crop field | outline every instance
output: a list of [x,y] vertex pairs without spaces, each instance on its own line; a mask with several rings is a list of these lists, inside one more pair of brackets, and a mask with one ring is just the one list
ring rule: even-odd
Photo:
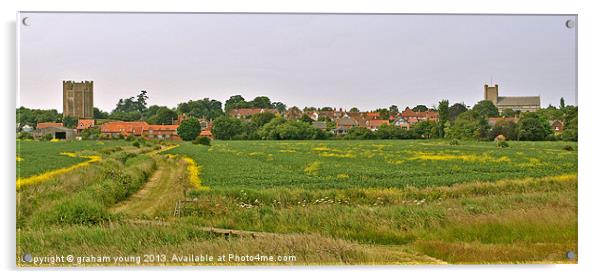
[[[122,262],[106,264],[90,262],[84,265],[120,265],[143,264],[151,265],[314,264],[391,264],[498,263],[575,263],[577,259],[566,259],[567,251],[577,251],[577,144],[564,142],[510,142],[509,148],[497,148],[494,142],[462,142],[458,145],[449,145],[447,141],[427,140],[405,140],[331,141],[214,141],[208,146],[180,142],[168,148],[164,143],[151,143],[139,149],[124,141],[103,142],[64,142],[61,148],[46,142],[27,142],[30,154],[42,149],[47,153],[75,152],[101,156],[101,161],[17,190],[17,258],[26,253],[34,255],[166,255],[166,262]],[[295,260],[279,262],[178,262],[177,257],[194,253],[284,255],[295,256]],[[22,164],[30,157],[24,151]],[[568,144],[576,151],[564,150]]]
[[17,141],[17,178],[23,178],[42,173],[54,169],[58,169],[81,162],[86,161],[86,158],[75,156],[74,153],[85,151],[96,151],[117,146],[123,145],[123,141],[85,141],[67,142],[63,141],[55,142],[45,141],[47,142],[33,141]]
[[252,189],[274,187],[331,189],[329,188],[381,187],[400,188],[406,186],[440,186],[472,181],[492,181],[512,178],[539,177],[577,173],[577,153],[561,150],[567,143],[557,142],[536,143],[530,142],[512,142],[512,148],[504,149],[498,148],[491,142],[474,142],[452,147],[446,141],[400,140],[379,141],[245,141],[217,142],[211,147],[183,144],[179,148],[169,151],[174,154],[184,154],[190,156],[203,167],[201,176],[203,183],[218,190],[226,188],[248,188]]

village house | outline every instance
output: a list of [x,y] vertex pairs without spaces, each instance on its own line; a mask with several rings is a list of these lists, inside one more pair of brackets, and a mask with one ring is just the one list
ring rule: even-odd
[[121,121],[116,121],[112,122],[108,122],[101,125],[100,132],[102,136],[106,136],[114,138],[121,136],[142,136],[145,129],[148,129],[149,124],[143,121],[133,121],[129,122]]
[[148,139],[171,140],[182,140],[177,133],[177,129],[180,125],[147,125],[142,132],[142,136]]
[[214,139],[212,132],[212,123],[208,121],[206,126],[202,128],[202,130],[199,135],[200,136],[209,137],[207,138]]
[[95,126],[95,120],[93,119],[79,119],[76,128],[77,134],[79,134],[84,130],[92,128]]
[[303,115],[303,113],[299,108],[295,107],[290,107],[285,113],[284,117],[288,120],[296,120],[300,119]]
[[313,122],[312,123],[312,127],[322,130],[327,130],[327,123],[324,121],[315,121]]
[[417,122],[424,121],[438,121],[438,112],[434,111],[430,109],[426,111],[422,112],[415,112],[407,106],[404,111],[401,113],[401,117],[405,119],[405,121],[412,125],[416,124]]
[[380,118],[380,113],[378,112],[368,112],[364,113],[364,118],[367,120],[376,120]]
[[389,121],[387,120],[376,119],[372,120],[367,120],[366,123],[367,128],[371,130],[371,131],[375,131],[379,129],[382,125],[389,125]]
[[395,119],[393,125],[407,130],[410,129],[411,126],[409,122],[407,122],[403,117],[399,117]]
[[24,132],[31,133],[33,131],[33,127],[29,126],[31,125],[25,124],[22,128],[21,126],[21,130]]
[[348,130],[354,127],[358,127],[358,122],[350,116],[347,115],[343,117],[336,120],[336,126],[335,131],[334,129],[335,134],[343,135],[347,133]]
[[[117,138],[121,136],[125,137],[132,136],[143,137],[147,139],[170,140],[181,140],[181,138],[177,132],[179,125],[159,125],[149,124],[143,121],[134,121],[130,122],[120,121],[114,121],[102,124],[100,128],[100,132],[103,137]],[[203,128],[199,135],[213,138],[211,122],[207,122],[207,126]]]
[[229,116],[234,117],[240,119],[245,119],[250,117],[256,114],[269,112],[275,114],[275,115],[279,115],[279,114],[278,110],[274,109],[262,108],[241,108],[239,109],[234,109],[229,112]]
[[554,121],[549,121],[549,123],[551,127],[553,132],[557,135],[561,133],[564,129],[564,123],[560,120],[552,120]]

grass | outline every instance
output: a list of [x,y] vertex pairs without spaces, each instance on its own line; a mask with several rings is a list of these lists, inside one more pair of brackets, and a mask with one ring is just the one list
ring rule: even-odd
[[43,173],[50,170],[63,168],[72,165],[86,161],[88,159],[76,156],[69,156],[69,153],[74,154],[84,151],[95,151],[108,150],[115,147],[123,145],[124,141],[66,141],[52,142],[48,141],[44,142],[38,141],[17,141],[17,158],[21,158],[17,162],[17,178],[24,178]]
[[[17,254],[51,255],[56,254],[125,256],[147,254],[165,254],[170,258],[169,262],[141,264],[187,264],[172,261],[171,257],[202,253],[217,256],[225,253],[281,255],[295,255],[295,262],[256,262],[243,264],[376,264],[417,263],[575,263],[565,258],[566,251],[577,251],[577,152],[562,150],[565,142],[512,142],[509,148],[499,149],[491,142],[465,142],[454,147],[443,141],[266,141],[232,142],[214,141],[210,147],[185,143],[160,153],[153,147],[113,146],[101,153],[99,149],[86,151],[102,154],[102,161],[18,190]],[[250,237],[227,237],[206,230],[211,227],[272,233],[266,236]],[[175,202],[187,198],[180,219],[172,216]],[[188,264],[241,264],[241,262],[201,262]]]
[[142,189],[126,200],[122,201],[115,206],[111,208],[111,212],[124,214],[131,217],[148,218],[157,216],[166,217],[172,214],[172,211],[176,202],[185,198],[185,192],[186,188],[182,186],[187,184],[186,164],[178,158],[172,157],[155,157],[158,166],[157,170]]
[[567,144],[562,142],[513,142],[511,148],[499,149],[491,142],[468,142],[458,146],[450,146],[446,141],[404,140],[378,141],[214,141],[211,147],[186,144],[166,152],[174,154],[181,154],[192,157],[203,169],[202,180],[205,185],[215,188],[249,188],[296,187],[322,189],[364,187],[372,187],[441,186],[473,181],[492,181],[510,178],[540,177],[575,173],[577,169],[577,152],[566,151],[561,148]]

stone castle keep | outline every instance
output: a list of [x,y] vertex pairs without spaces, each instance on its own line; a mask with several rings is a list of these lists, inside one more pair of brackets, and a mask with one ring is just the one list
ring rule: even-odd
[[63,81],[63,115],[78,118],[93,118],[93,81],[73,82],[75,81]]

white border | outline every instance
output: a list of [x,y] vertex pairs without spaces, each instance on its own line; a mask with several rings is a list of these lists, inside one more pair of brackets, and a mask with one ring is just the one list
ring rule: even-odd
[[[1,254],[4,278],[21,277],[79,278],[83,277],[104,278],[122,273],[136,272],[136,276],[143,278],[166,277],[165,272],[181,271],[180,276],[207,277],[227,277],[246,278],[250,276],[276,278],[286,277],[305,278],[309,276],[340,277],[362,277],[393,276],[407,278],[506,278],[521,277],[554,278],[575,278],[600,276],[602,264],[599,264],[602,232],[600,225],[602,187],[599,183],[600,155],[600,114],[596,113],[602,102],[599,80],[602,72],[600,54],[602,47],[600,32],[602,14],[595,1],[521,1],[513,0],[499,1],[444,0],[422,1],[388,1],[326,0],[284,1],[269,0],[261,1],[238,0],[189,2],[180,0],[160,1],[155,0],[139,1],[113,0],[76,1],[62,0],[51,1],[37,0],[26,1],[0,0],[0,14],[2,18],[2,52],[4,65],[2,69],[3,105],[2,161],[0,167],[4,179],[2,233],[3,250]],[[14,192],[15,151],[14,128],[16,95],[15,22],[17,11],[125,11],[170,12],[310,12],[401,13],[517,13],[540,14],[578,14],[579,22],[579,95],[581,128],[579,144],[579,265],[438,266],[336,267],[207,267],[163,268],[117,268],[95,269],[79,269],[67,272],[59,272],[55,270],[17,270],[14,266],[15,223]]]

